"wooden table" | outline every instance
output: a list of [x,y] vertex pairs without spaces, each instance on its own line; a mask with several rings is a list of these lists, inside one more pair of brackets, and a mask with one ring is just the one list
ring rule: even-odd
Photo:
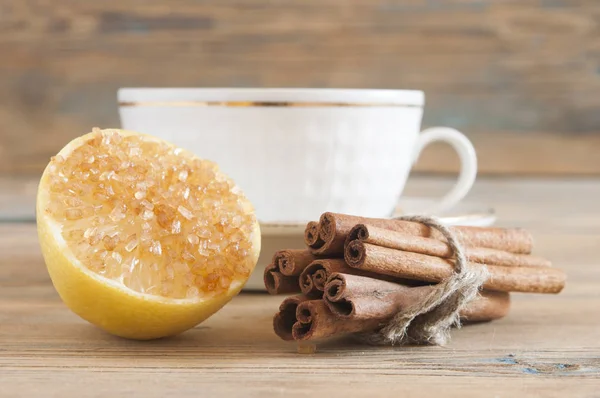
[[[515,295],[511,314],[501,321],[465,327],[454,331],[452,341],[446,347],[404,347],[390,348],[359,346],[346,339],[320,344],[315,355],[297,355],[295,345],[281,341],[271,332],[271,318],[281,298],[257,294],[242,294],[205,323],[177,337],[150,342],[128,341],[108,335],[75,316],[60,301],[50,282],[39,251],[34,223],[0,223],[0,396],[45,396],[78,397],[115,395],[150,397],[181,396],[268,396],[303,397],[313,393],[322,396],[367,397],[406,394],[413,396],[449,395],[510,397],[515,395],[550,396],[599,395],[600,381],[600,180],[525,180],[493,179],[479,181],[470,198],[495,206],[502,225],[521,225],[531,230],[536,238],[536,253],[549,257],[569,274],[568,287],[558,296]],[[409,193],[428,194],[441,191],[449,182],[437,179],[426,179],[410,184]]]

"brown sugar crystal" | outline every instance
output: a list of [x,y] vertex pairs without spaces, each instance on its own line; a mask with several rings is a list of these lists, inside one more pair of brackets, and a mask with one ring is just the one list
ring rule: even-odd
[[220,172],[214,163],[198,159],[189,153],[162,142],[136,135],[127,136],[115,131],[95,131],[87,142],[76,148],[65,158],[58,156],[52,159],[49,165],[52,201],[46,211],[63,225],[62,235],[76,257],[91,270],[141,293],[167,296],[173,298],[191,298],[227,290],[233,281],[248,276],[254,264],[247,254],[253,249],[253,226],[256,218],[246,207],[247,201],[231,181]]

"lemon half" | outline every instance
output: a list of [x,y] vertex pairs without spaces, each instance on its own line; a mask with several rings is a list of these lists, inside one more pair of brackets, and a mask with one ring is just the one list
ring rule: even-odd
[[237,186],[212,163],[154,137],[126,131],[94,129],[92,133],[77,138],[64,147],[47,165],[40,182],[37,199],[37,227],[42,252],[54,286],[67,306],[84,319],[115,335],[135,339],[151,339],[178,334],[198,324],[216,312],[240,291],[256,264],[260,250],[260,231],[252,206]]

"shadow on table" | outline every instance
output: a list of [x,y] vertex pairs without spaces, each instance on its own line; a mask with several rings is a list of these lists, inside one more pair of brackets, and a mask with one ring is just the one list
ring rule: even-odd
[[[81,342],[80,347],[69,354],[75,356],[92,356],[97,359],[108,358],[113,360],[135,361],[137,366],[153,365],[157,359],[164,360],[189,361],[201,359],[217,360],[225,357],[231,360],[247,361],[253,358],[270,358],[286,356],[295,356],[302,358],[298,353],[298,343],[282,341],[273,333],[270,322],[259,321],[254,324],[253,328],[246,330],[238,323],[234,329],[220,324],[216,326],[199,326],[178,336],[146,341],[137,341],[116,337],[88,324],[78,324],[69,331],[66,336],[62,336],[69,349],[73,348],[74,342]],[[349,337],[342,337],[318,342],[317,349],[319,355],[338,355],[344,351],[357,349],[356,341]],[[381,347],[360,346],[360,351],[386,349]]]

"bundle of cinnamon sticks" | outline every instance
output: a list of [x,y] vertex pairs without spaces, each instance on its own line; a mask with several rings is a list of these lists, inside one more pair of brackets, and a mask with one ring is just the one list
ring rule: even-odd
[[[282,339],[302,341],[325,338],[348,333],[375,331],[382,327],[396,314],[418,303],[430,294],[435,284],[452,275],[454,263],[452,250],[441,233],[420,223],[400,220],[367,218],[333,213],[324,213],[318,222],[309,222],[305,231],[306,250],[282,250],[275,253],[272,263],[265,269],[264,282],[270,294],[295,294],[283,301],[273,321],[275,333]],[[548,260],[531,254],[533,243],[530,233],[522,229],[508,228],[455,226],[450,229],[464,248],[470,267],[487,267],[489,275],[480,294],[460,312],[461,320],[473,322],[490,321],[506,316],[510,306],[509,292],[538,293],[559,293],[565,285],[566,275],[560,270],[552,267]]]

